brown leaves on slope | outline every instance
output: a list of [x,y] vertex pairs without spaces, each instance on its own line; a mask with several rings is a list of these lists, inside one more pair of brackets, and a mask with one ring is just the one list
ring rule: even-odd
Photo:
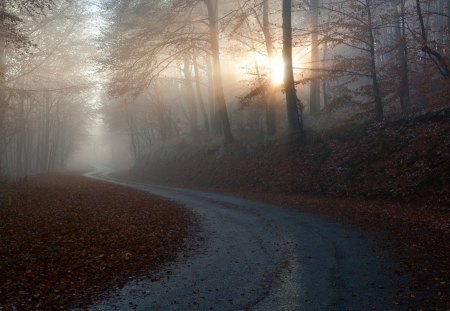
[[210,150],[198,151],[188,158],[172,157],[163,159],[159,158],[141,164],[145,175],[155,182],[160,183],[268,191],[314,195],[384,199],[408,202],[419,200],[433,209],[446,208],[450,205],[449,175],[450,171],[450,109],[446,109],[444,116],[437,120],[435,114],[429,114],[407,122],[361,127],[356,134],[342,133],[326,133],[319,137],[317,142],[303,145],[293,152],[288,145],[278,144],[256,146],[232,145],[215,152]]
[[52,174],[38,177],[26,183],[2,184],[0,190],[0,306],[7,310],[54,310],[65,309],[69,306],[88,302],[101,292],[121,285],[130,277],[147,275],[166,261],[174,259],[178,250],[183,246],[189,234],[193,221],[192,214],[170,202],[130,189],[74,175]]

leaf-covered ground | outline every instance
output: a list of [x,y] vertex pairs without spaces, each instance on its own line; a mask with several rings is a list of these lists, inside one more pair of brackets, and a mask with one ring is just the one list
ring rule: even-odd
[[309,138],[308,142],[295,150],[283,144],[250,145],[237,144],[221,148],[206,145],[195,149],[186,144],[180,144],[172,153],[157,152],[151,157],[137,166],[141,178],[159,183],[209,189],[214,188],[239,192],[253,197],[326,215],[341,222],[352,224],[383,239],[401,263],[396,273],[410,278],[410,285],[399,290],[398,301],[414,310],[450,310],[450,108],[441,110],[385,124],[353,126],[333,130]]
[[137,191],[75,175],[61,174],[47,174],[19,183],[0,184],[0,310],[57,310],[66,309],[70,306],[80,306],[92,300],[107,289],[116,288],[122,285],[131,277],[147,276],[164,263],[175,258],[179,250],[185,245],[195,224],[193,216],[186,210],[170,202]]
[[206,146],[194,148],[190,144],[181,143],[170,153],[159,152],[136,166],[136,171],[144,178],[159,183],[221,187],[298,194],[394,200],[401,202],[415,202],[419,201],[430,208],[450,210],[450,109],[426,114],[418,117],[385,124],[363,125],[356,125],[311,135],[308,141],[295,150],[285,144],[236,144],[225,147]]

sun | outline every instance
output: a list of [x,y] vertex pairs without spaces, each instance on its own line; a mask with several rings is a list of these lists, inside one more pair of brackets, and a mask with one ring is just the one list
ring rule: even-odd
[[271,76],[271,80],[274,85],[281,85],[284,81],[284,73],[285,75],[284,63],[281,57],[274,57],[271,62],[270,66]]
[[239,66],[240,71],[247,76],[255,76],[255,66],[258,66],[258,71],[262,76],[266,76],[273,85],[276,86],[283,84],[284,80],[284,72],[285,72],[283,60],[281,56],[274,56],[270,61],[268,56],[264,54],[260,53],[249,53],[248,56],[241,59],[241,63]]

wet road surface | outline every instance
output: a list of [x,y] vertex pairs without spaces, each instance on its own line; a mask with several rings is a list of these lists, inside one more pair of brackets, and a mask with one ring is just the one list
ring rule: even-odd
[[396,286],[385,272],[386,265],[372,250],[373,244],[356,232],[314,215],[227,195],[125,182],[97,173],[87,174],[88,176],[120,184],[166,198],[183,205],[198,216],[202,231],[195,237],[205,242],[187,257],[181,255],[179,260],[164,268],[160,278],[151,280],[132,280],[110,298],[95,303],[88,310],[389,310],[398,309],[393,300]]

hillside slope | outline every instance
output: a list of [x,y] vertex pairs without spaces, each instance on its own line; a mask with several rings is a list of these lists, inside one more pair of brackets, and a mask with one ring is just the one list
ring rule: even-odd
[[158,151],[136,165],[133,172],[148,180],[159,183],[207,187],[218,187],[230,189],[268,191],[311,195],[383,199],[406,202],[419,200],[428,207],[446,209],[450,204],[450,108],[390,123],[371,125],[357,125],[328,131],[309,138],[309,142],[293,150],[289,145],[276,143],[248,145],[236,144],[224,147],[206,145],[193,147],[185,143],[180,143],[169,152]]

